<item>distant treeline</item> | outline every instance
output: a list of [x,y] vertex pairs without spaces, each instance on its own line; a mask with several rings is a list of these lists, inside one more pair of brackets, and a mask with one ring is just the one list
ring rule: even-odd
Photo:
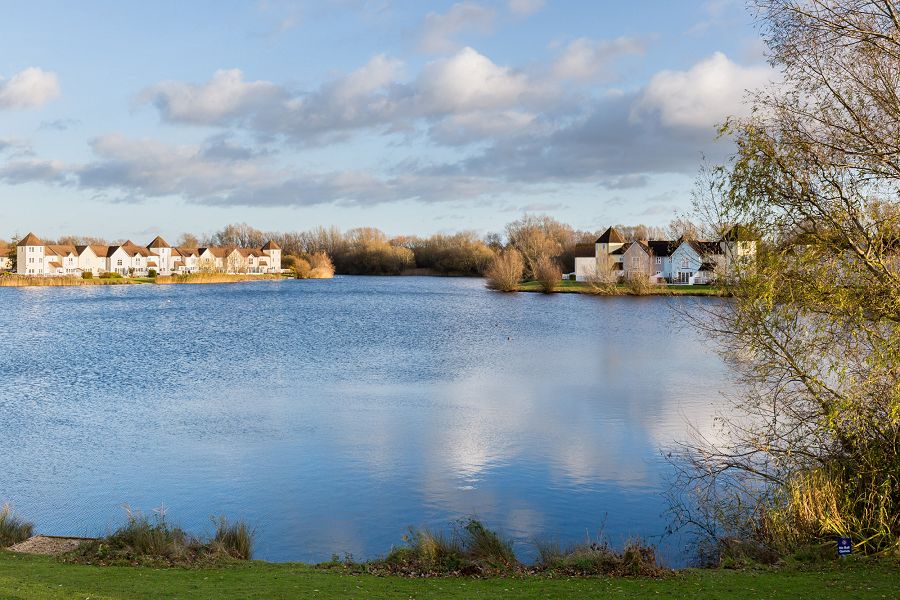
[[[335,227],[319,227],[305,231],[290,232],[264,231],[244,223],[228,225],[213,233],[202,236],[187,233],[178,238],[176,245],[190,247],[216,246],[231,247],[260,247],[271,239],[283,249],[286,267],[293,257],[307,259],[316,253],[325,252],[331,259],[338,274],[390,275],[419,270],[445,275],[482,275],[496,254],[507,248],[516,248],[523,258],[526,276],[531,276],[542,259],[553,259],[563,272],[574,272],[574,259],[579,250],[583,251],[595,241],[605,226],[593,231],[578,230],[551,217],[527,215],[506,225],[504,231],[481,236],[473,232],[434,235],[426,237],[410,236],[390,237],[379,229],[366,227],[342,231]],[[677,219],[667,228],[638,225],[614,225],[628,240],[676,238],[694,225]],[[61,244],[107,243],[102,238],[66,236],[55,241]],[[11,244],[14,253],[15,238]]]

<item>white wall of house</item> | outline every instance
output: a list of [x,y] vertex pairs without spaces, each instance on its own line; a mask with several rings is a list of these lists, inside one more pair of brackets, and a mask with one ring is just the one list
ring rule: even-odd
[[82,273],[89,272],[96,276],[105,270],[105,257],[98,257],[91,246],[86,246],[78,256],[78,268]]
[[688,242],[683,241],[672,254],[671,259],[671,263],[672,279],[674,283],[693,284],[703,262],[702,258],[694,248]]
[[115,248],[113,252],[107,254],[107,261],[108,271],[120,274],[121,275],[128,275],[129,271],[132,266],[131,256],[120,246]]
[[44,262],[45,256],[45,248],[42,244],[38,246],[17,246],[17,273],[27,275],[45,275],[50,273],[45,271],[45,266]]

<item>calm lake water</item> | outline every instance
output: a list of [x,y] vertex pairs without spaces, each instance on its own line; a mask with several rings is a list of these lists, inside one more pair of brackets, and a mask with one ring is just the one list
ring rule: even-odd
[[[122,523],[124,502],[148,512],[164,504],[171,519],[194,531],[210,531],[210,515],[242,516],[256,526],[258,559],[319,561],[348,551],[358,558],[379,556],[400,543],[408,526],[445,527],[471,514],[515,539],[521,558],[533,558],[536,538],[576,543],[603,529],[615,545],[634,535],[654,537],[666,530],[664,488],[669,469],[659,450],[686,435],[688,421],[707,427],[728,383],[726,367],[699,337],[681,326],[672,305],[683,306],[695,300],[491,293],[476,279],[340,277],[333,280],[266,282],[204,286],[130,286],[55,288],[0,288],[0,502],[7,499],[45,534],[96,535]],[[682,540],[669,537],[662,546],[671,565],[683,565]]]

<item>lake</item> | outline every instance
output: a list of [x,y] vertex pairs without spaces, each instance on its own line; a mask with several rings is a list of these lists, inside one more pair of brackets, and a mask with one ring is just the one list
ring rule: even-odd
[[[663,493],[670,470],[659,450],[686,436],[688,421],[707,429],[729,383],[727,367],[700,336],[680,325],[677,308],[719,299],[521,294],[507,295],[487,291],[479,278],[338,277],[332,280],[261,282],[228,285],[94,286],[63,288],[0,288],[0,496],[47,535],[94,535],[106,533],[123,521],[125,502],[148,513],[164,505],[169,519],[193,531],[211,532],[210,515],[246,518],[257,530],[256,558],[277,561],[322,561],[334,553],[369,559],[400,545],[409,525],[445,529],[457,519],[475,516],[514,539],[520,558],[533,559],[535,539],[580,542],[602,530],[614,545],[636,534],[657,542],[667,523]],[[663,554],[672,566],[684,565],[683,538],[663,539]]]

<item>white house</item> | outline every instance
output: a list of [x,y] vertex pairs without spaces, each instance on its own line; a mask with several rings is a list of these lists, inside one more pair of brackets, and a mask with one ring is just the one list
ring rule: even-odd
[[624,253],[625,239],[615,228],[610,227],[596,240],[594,256],[590,257],[575,257],[575,270],[576,280],[583,281],[609,273],[619,276],[622,271],[622,257]]
[[728,277],[751,262],[756,252],[757,240],[750,230],[740,225],[730,228],[719,241],[672,240],[658,240],[625,242],[624,237],[614,228],[607,229],[596,242],[594,256],[575,256],[576,280],[583,281],[604,273],[612,277],[625,279],[639,275],[648,277],[654,283],[666,282],[685,285],[710,283],[720,277]]
[[96,276],[108,271],[122,275],[147,276],[151,270],[160,275],[206,271],[212,272],[264,274],[281,272],[281,249],[271,240],[261,248],[178,248],[170,246],[164,239],[158,236],[146,246],[140,246],[130,241],[117,245],[48,245],[30,232],[16,246],[17,274],[47,276],[78,275],[89,272]]

